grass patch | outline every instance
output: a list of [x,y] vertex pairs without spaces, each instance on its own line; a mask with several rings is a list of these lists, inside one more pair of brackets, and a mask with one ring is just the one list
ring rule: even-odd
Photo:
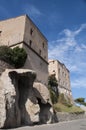
[[69,107],[61,103],[58,103],[53,105],[55,111],[58,112],[62,112],[75,113],[83,113],[84,112],[81,108],[77,106],[73,106]]

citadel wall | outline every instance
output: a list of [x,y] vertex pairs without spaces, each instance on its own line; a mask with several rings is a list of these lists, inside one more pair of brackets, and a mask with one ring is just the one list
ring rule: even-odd
[[49,60],[49,74],[52,75],[50,74],[55,74],[56,78],[58,82],[58,88],[60,93],[63,93],[68,96],[71,97],[72,93],[71,93],[70,78],[70,72],[69,71],[64,64],[63,64],[57,60]]
[[24,34],[25,22],[25,16],[21,16],[19,17],[10,19],[2,21],[0,21],[0,45],[9,45],[7,46],[13,45],[19,43],[23,41]]
[[2,21],[0,21],[0,45],[6,45],[12,48],[16,47],[17,46],[25,48],[26,51],[28,56],[24,67],[26,69],[31,69],[35,71],[36,71],[37,75],[37,79],[36,80],[41,82],[42,83],[47,85],[48,80],[48,47],[47,40],[44,36],[32,21],[27,15],[26,15]]

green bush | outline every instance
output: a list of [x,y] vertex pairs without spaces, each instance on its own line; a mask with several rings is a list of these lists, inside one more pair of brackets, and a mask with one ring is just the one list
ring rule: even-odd
[[22,48],[16,47],[12,49],[11,61],[15,68],[19,68],[23,66],[26,60],[27,56],[26,51]]
[[0,60],[2,60],[10,64],[16,68],[19,68],[23,66],[26,60],[27,56],[27,55],[26,51],[22,48],[16,47],[12,49],[7,46],[0,46]]
[[54,91],[53,91],[51,87],[49,87],[50,97],[53,104],[57,103],[58,99],[58,97]]
[[0,60],[2,60],[9,63],[12,62],[10,60],[12,52],[12,48],[11,50],[8,46],[0,46]]
[[48,79],[48,85],[52,87],[55,86],[57,87],[58,85],[57,80],[54,74],[52,75],[50,75]]

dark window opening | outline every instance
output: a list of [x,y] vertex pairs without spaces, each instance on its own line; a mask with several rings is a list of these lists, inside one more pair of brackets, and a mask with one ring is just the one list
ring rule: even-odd
[[44,59],[46,59],[46,56],[44,56]]
[[3,31],[0,31],[0,37],[2,32]]
[[58,70],[58,73],[60,73],[60,67]]
[[31,27],[30,32],[31,36],[33,33],[33,29]]
[[32,44],[32,43],[31,39],[30,42],[29,41],[30,44],[30,48]]
[[53,65],[54,63],[56,61],[53,61]]
[[43,47],[44,49],[45,45],[43,42]]
[[39,50],[39,55],[41,55],[41,50]]

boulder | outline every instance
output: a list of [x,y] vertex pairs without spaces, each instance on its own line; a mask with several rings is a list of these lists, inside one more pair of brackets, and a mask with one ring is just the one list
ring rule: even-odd
[[[36,77],[36,73],[34,71],[26,69],[7,69],[1,74],[0,79],[0,128],[13,128],[26,125],[40,124],[47,123],[51,123],[52,121],[53,111],[49,93],[48,88],[44,85],[40,83],[34,82],[34,81]],[[33,84],[34,83],[34,86]]]
[[52,103],[51,103],[49,91],[47,87],[43,84],[38,82],[34,82],[33,86],[34,88],[34,92],[36,97],[38,101],[38,103],[40,107],[39,120],[40,118],[40,124],[48,123],[52,123],[53,117],[53,112]]
[[[30,113],[26,110],[30,108],[30,105],[34,102],[31,99],[31,98],[33,94],[31,88],[32,90],[33,83],[35,79],[36,75],[34,71],[30,70],[16,69],[6,69],[2,74],[0,78],[0,128],[10,128],[19,127],[17,126],[28,124],[28,125],[34,123],[31,120],[31,116],[29,115]],[[39,112],[39,108],[37,108],[36,112],[37,114],[37,109]],[[35,102],[37,102],[36,99],[35,97]],[[29,94],[30,92],[30,96]],[[38,119],[37,120],[38,122]]]

